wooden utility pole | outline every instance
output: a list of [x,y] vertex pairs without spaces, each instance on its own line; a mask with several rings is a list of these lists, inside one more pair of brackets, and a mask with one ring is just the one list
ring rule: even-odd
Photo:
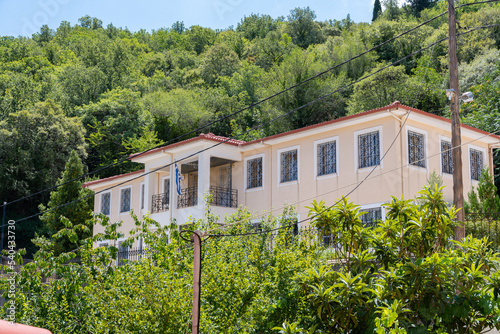
[[464,219],[463,204],[463,191],[462,168],[461,143],[461,129],[459,113],[459,100],[460,94],[459,90],[458,75],[457,47],[456,40],[456,25],[454,0],[448,0],[449,26],[449,60],[450,88],[454,91],[451,96],[451,110],[452,154],[453,176],[453,203],[456,209],[459,209],[457,217],[459,224],[455,229],[455,240],[461,241],[465,236],[465,228],[463,224]]
[[201,233],[198,229],[191,235],[194,240],[194,249],[193,272],[193,297],[192,320],[192,334],[199,334],[200,306],[200,298],[201,264]]

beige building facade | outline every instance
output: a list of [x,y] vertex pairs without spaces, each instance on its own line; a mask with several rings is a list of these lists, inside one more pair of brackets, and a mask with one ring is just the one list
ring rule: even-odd
[[[146,214],[163,225],[174,219],[180,225],[189,221],[189,217],[202,218],[205,208],[204,197],[209,192],[212,196],[211,210],[223,219],[225,215],[234,213],[241,206],[249,208],[257,218],[262,214],[270,212],[278,216],[285,205],[295,205],[299,220],[307,217],[308,207],[313,199],[324,200],[330,205],[345,194],[369,214],[363,216],[366,223],[383,218],[385,213],[381,206],[394,196],[412,199],[425,184],[430,174],[434,171],[443,178],[445,200],[452,203],[451,120],[395,103],[388,106],[249,142],[245,142],[207,134],[129,157],[132,161],[143,164],[144,170],[86,183],[84,186],[96,192],[94,210],[109,215],[111,221],[123,221],[122,231],[126,232],[135,227],[129,211],[134,211],[140,218]],[[479,175],[484,167],[493,168],[492,149],[500,144],[500,137],[462,124],[462,150],[464,197],[478,182]],[[177,194],[175,164],[181,175],[181,195]],[[102,232],[97,225],[93,233]]]

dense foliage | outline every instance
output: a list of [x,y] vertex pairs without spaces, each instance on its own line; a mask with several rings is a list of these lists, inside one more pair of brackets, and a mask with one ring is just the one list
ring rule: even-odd
[[[204,239],[202,257],[201,333],[478,333],[487,328],[500,327],[500,292],[499,256],[489,248],[488,240],[469,236],[461,243],[450,241],[453,233],[455,209],[448,207],[439,188],[427,186],[420,193],[416,203],[396,198],[386,205],[387,219],[370,227],[362,225],[360,208],[344,198],[331,208],[323,202],[313,202],[309,214],[316,229],[296,235],[292,226],[296,222],[292,210],[286,210],[278,218],[264,217],[258,226],[249,223],[251,215],[244,210],[227,219],[223,237],[219,235],[220,226],[209,212],[203,220],[192,221],[192,228],[211,232],[211,236]],[[15,281],[15,294],[4,293],[7,302],[1,312],[4,319],[12,302],[16,305],[15,318],[17,322],[48,328],[54,333],[186,333],[190,331],[192,295],[192,245],[180,238],[176,225],[163,227],[146,217],[143,222],[138,221],[127,242],[142,238],[150,251],[147,256],[115,266],[118,250],[115,246],[93,248],[99,240],[115,240],[124,236],[118,232],[120,223],[112,223],[104,216],[96,216],[95,221],[105,226],[105,232],[79,243],[78,251],[55,256],[51,250],[53,242],[62,235],[72,236],[71,240],[77,242],[74,228],[69,225],[51,240],[40,238],[36,241],[41,247],[33,262],[25,264],[16,275],[8,274],[0,279],[0,289],[9,292],[11,276]],[[67,262],[76,255],[80,256],[81,263]],[[270,232],[275,226],[283,226],[278,231]]]
[[[148,148],[173,140],[188,132],[258,101],[351,58],[446,10],[446,1],[412,0],[401,8],[395,0],[383,0],[372,23],[355,23],[348,16],[342,20],[317,21],[315,12],[309,7],[292,9],[287,17],[273,18],[267,15],[254,14],[244,17],[235,29],[217,30],[199,26],[185,27],[182,22],[175,22],[171,28],[132,32],[89,16],[82,17],[75,25],[64,20],[55,30],[45,25],[31,37],[0,36],[0,173],[3,181],[0,185],[0,200],[8,201],[39,191],[55,184],[72,150],[77,150],[88,170],[93,171],[127,156],[135,150]],[[408,58],[398,64],[289,115],[241,137],[246,140],[294,129],[389,104],[395,100],[438,114],[446,114],[447,102],[444,92],[447,87],[447,44],[445,40],[432,48]],[[227,136],[236,135],[345,86],[446,36],[447,20],[438,19],[371,52],[265,103],[256,106],[203,130]],[[460,36],[458,42],[461,78],[465,89],[473,90],[478,100],[463,113],[465,122],[492,132],[500,129],[496,120],[498,49],[500,45],[500,27],[489,27]],[[457,16],[460,26],[470,28],[500,23],[500,4],[484,4],[458,8]],[[48,205],[49,194],[45,193],[29,201],[8,206],[8,218],[18,218],[38,212],[38,204]],[[96,176],[104,177],[140,168],[130,162],[97,172]],[[48,140],[43,142],[42,153],[36,149],[47,133]],[[60,132],[61,127],[72,128],[68,133]],[[24,138],[15,134],[26,131]],[[34,126],[40,117],[45,119]]]

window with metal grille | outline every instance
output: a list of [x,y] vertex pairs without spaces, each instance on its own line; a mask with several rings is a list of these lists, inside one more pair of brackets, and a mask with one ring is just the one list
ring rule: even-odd
[[287,182],[294,181],[298,179],[298,168],[297,153],[297,149],[281,153],[281,182]]
[[452,151],[452,147],[451,142],[445,141],[441,141],[441,155],[442,173],[451,174],[453,174]]
[[359,211],[363,212],[367,212],[361,216],[361,220],[364,225],[367,226],[372,226],[378,221],[382,219],[382,211],[380,207],[378,208],[362,209]]
[[262,187],[262,158],[260,157],[258,158],[252,159],[247,161],[247,189]]
[[376,166],[380,164],[380,152],[379,131],[376,131],[364,134],[358,136],[358,157],[359,161],[358,168],[363,168],[372,166]]
[[483,166],[483,152],[474,149],[470,149],[470,161],[471,175],[471,179],[475,180],[479,180],[479,178],[481,174]]
[[107,193],[103,193],[101,196],[101,213],[105,215],[109,215],[110,213],[110,198],[111,194],[109,192]]
[[412,131],[408,131],[408,155],[409,163],[412,165],[425,168],[426,167],[425,156],[425,152],[424,148],[425,146],[424,139],[424,135]]
[[131,203],[131,188],[121,189],[121,196],[120,211],[121,213],[130,211]]
[[317,149],[317,157],[318,161],[317,162],[318,166],[317,175],[320,176],[325,175],[332,174],[336,173],[336,141],[332,141],[326,143],[318,144]]

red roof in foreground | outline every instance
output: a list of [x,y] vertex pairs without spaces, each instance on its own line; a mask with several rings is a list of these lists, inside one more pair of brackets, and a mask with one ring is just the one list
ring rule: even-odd
[[238,146],[245,144],[246,142],[244,141],[233,139],[227,137],[221,136],[216,135],[212,133],[204,134],[202,132],[199,136],[168,145],[153,149],[144,153],[136,153],[129,156],[129,159],[133,159],[133,158],[141,156],[146,156],[166,149],[170,149],[179,146],[183,145],[199,140],[209,140],[222,143],[231,145]]
[[12,323],[4,320],[0,320],[0,333],[19,334],[50,334],[52,333],[48,330],[44,329],[25,325],[16,323],[12,324]]
[[107,178],[86,182],[81,186],[83,187],[87,187],[96,184],[108,181],[119,178],[127,176],[131,176],[136,174],[140,174],[144,172],[145,171],[144,169],[136,171],[122,174],[112,176]]

